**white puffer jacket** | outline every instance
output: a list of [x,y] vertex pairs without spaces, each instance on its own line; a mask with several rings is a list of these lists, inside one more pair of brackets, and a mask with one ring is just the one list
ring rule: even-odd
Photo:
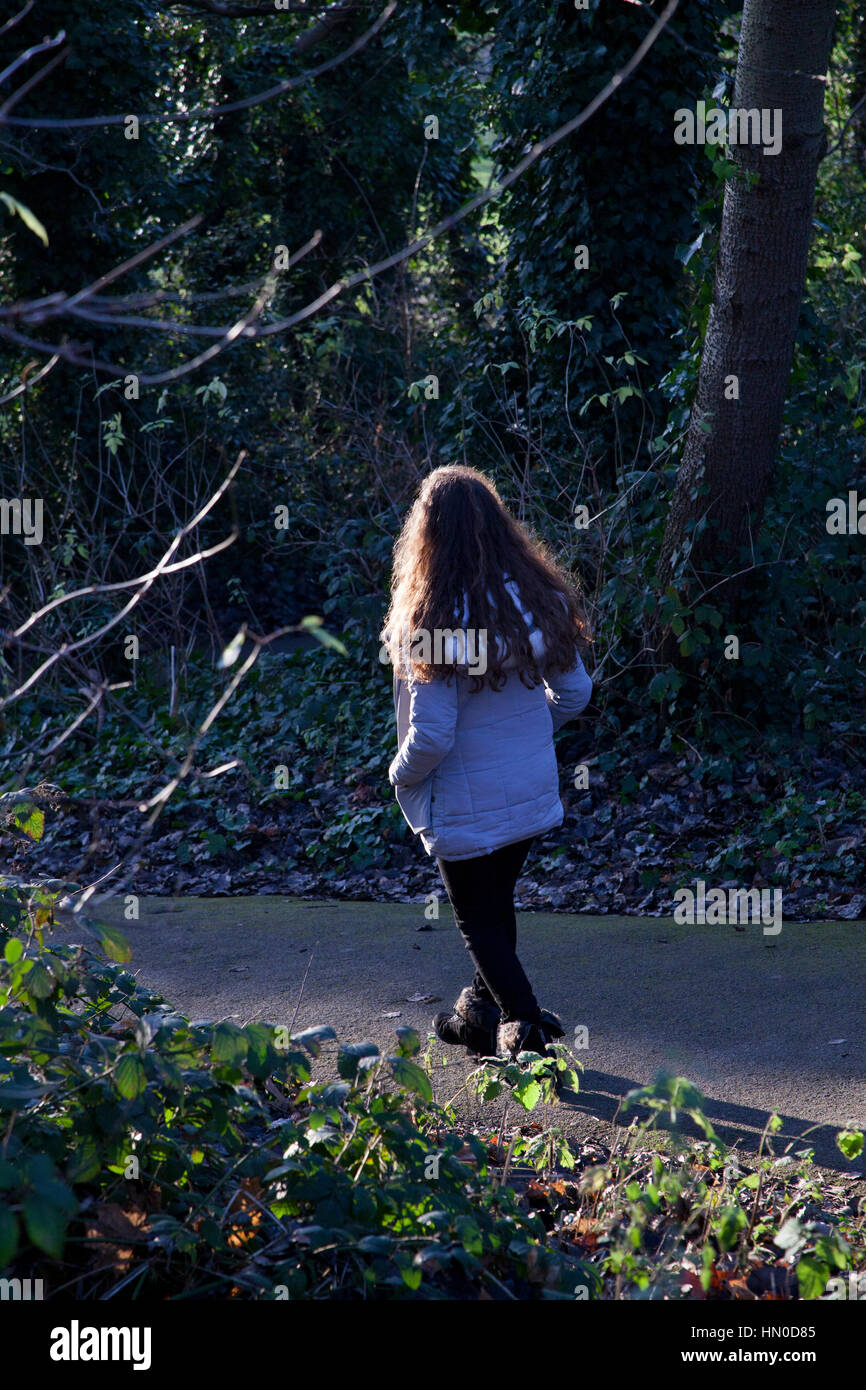
[[[399,750],[389,769],[389,779],[411,830],[420,835],[427,853],[448,861],[472,858],[551,829],[564,820],[552,733],[587,707],[593,685],[579,657],[570,672],[547,677],[542,685],[528,690],[515,670],[509,673],[502,689],[473,691],[468,676],[437,677],[427,684],[393,678]],[[536,656],[543,650],[542,635],[518,599]]]

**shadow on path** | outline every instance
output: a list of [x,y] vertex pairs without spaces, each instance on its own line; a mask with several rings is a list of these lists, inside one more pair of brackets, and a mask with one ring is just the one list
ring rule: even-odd
[[[765,1136],[763,1153],[778,1157],[787,1155],[796,1163],[799,1154],[808,1149],[814,1151],[815,1161],[823,1166],[849,1173],[858,1171],[857,1165],[844,1160],[835,1141],[837,1127],[779,1114],[782,1125],[776,1134]],[[629,1124],[634,1117],[647,1118],[651,1114],[647,1107],[637,1106],[622,1109],[622,1100],[629,1091],[645,1084],[622,1076],[602,1074],[587,1070],[582,1074],[580,1093],[563,1096],[571,1111],[621,1126]],[[736,1145],[746,1153],[755,1154],[768,1121],[768,1110],[711,1099],[708,1095],[705,1099],[704,1113],[718,1136],[729,1147]],[[675,1126],[663,1114],[655,1126],[673,1137],[705,1138],[704,1133],[688,1115],[679,1114]]]
[[[785,1120],[771,1152],[814,1148],[817,1161],[849,1173],[862,1167],[841,1157],[833,1137],[839,1127],[866,1128],[866,1031],[863,1026],[863,981],[866,976],[866,923],[787,924],[777,937],[764,936],[761,927],[679,926],[668,920],[534,913],[519,915],[519,951],[542,1004],[561,1013],[571,1038],[576,1027],[587,1029],[588,1045],[575,1053],[586,1067],[579,1096],[539,1120],[565,1126],[577,1137],[606,1137],[623,1095],[664,1071],[687,1077],[707,1098],[707,1114],[720,1136],[754,1152],[772,1110]],[[427,923],[422,905],[259,898],[141,898],[139,921],[125,921],[122,902],[106,905],[101,915],[125,931],[133,948],[132,970],[191,1017],[255,1019],[301,1028],[327,1022],[343,1041],[369,1040],[388,1048],[397,1026],[412,1026],[426,1039],[433,1012],[453,1000],[472,970],[444,899],[441,919]],[[458,1092],[471,1067],[437,1042],[432,1047],[437,1098],[443,1102]],[[465,1119],[481,1119],[481,1102],[464,1094],[454,1105]],[[616,1123],[628,1123],[635,1111],[621,1112]]]

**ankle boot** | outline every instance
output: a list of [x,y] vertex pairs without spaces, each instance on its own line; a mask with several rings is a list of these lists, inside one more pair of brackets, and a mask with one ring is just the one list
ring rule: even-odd
[[441,1040],[450,1045],[462,1045],[475,1054],[490,1056],[495,1055],[500,1011],[495,1003],[485,1001],[475,994],[470,986],[462,990],[451,1011],[439,1013],[433,1020],[434,1031]]
[[564,1029],[560,1019],[552,1011],[542,1010],[538,1021],[514,1020],[500,1023],[496,1033],[497,1056],[514,1060],[521,1051],[536,1052],[542,1056],[546,1055],[548,1043],[553,1039],[564,1036]]
[[549,1039],[558,1039],[564,1036],[565,1031],[560,1018],[552,1010],[541,1009],[541,1021],[549,1035]]

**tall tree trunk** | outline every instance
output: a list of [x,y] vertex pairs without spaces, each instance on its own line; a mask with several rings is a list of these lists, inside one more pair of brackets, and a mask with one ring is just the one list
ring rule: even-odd
[[[836,6],[834,0],[745,0],[732,108],[782,113],[780,152],[768,155],[759,143],[730,145],[730,154],[743,175],[726,182],[713,295],[690,424],[662,547],[658,577],[661,590],[672,581],[679,560],[691,544],[684,585],[691,598],[728,576],[713,598],[731,599],[738,589],[734,576],[743,547],[757,535],[774,467],[806,270],[817,167],[826,144],[823,124],[824,78],[831,51]],[[756,173],[759,179],[750,183],[745,174]]]

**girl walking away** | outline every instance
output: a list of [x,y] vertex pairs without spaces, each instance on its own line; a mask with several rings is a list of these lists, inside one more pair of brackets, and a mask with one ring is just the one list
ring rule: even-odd
[[474,982],[462,990],[450,1013],[438,1015],[433,1024],[440,1039],[483,1055],[515,1056],[524,1049],[543,1054],[550,1040],[564,1034],[558,1017],[540,1006],[517,955],[514,887],[534,837],[563,823],[553,732],[585,709],[593,688],[577,650],[583,627],[575,587],[538,542],[508,513],[491,481],[474,469],[455,465],[438,468],[425,478],[395,546],[391,604],[381,637],[392,663],[399,748],[388,775],[407,822],[437,863],[458,926],[475,967]]

